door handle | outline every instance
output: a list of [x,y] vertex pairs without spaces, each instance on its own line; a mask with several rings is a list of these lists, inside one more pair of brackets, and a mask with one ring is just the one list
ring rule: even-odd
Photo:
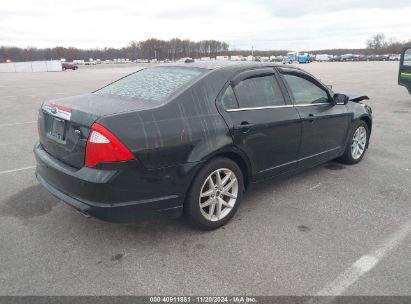
[[308,116],[307,120],[311,123],[314,121],[315,117],[315,115],[311,113],[308,115]]
[[235,127],[235,129],[239,129],[240,130],[244,133],[247,133],[250,129],[250,128],[254,126],[255,125],[246,121],[243,121],[239,126]]

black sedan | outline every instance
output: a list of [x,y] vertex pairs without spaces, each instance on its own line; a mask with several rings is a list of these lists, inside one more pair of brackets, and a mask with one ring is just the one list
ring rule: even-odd
[[297,172],[337,158],[348,164],[358,163],[363,157],[368,146],[372,125],[371,107],[361,103],[367,96],[351,97],[333,92],[313,76],[300,69],[267,63],[216,62],[180,63],[143,69],[89,94],[45,102],[40,109],[38,118],[39,140],[34,149],[37,162],[36,177],[45,188],[63,201],[85,214],[109,221],[124,222],[155,215],[179,216],[183,214],[194,224],[203,229],[213,229],[225,224],[232,218],[238,208],[244,191],[253,182]]

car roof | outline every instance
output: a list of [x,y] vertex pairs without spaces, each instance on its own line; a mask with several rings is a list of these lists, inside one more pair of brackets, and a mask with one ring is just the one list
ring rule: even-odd
[[[237,69],[252,68],[276,67],[282,67],[282,64],[273,63],[242,61],[215,60],[210,60],[208,61],[196,61],[189,63],[179,62],[163,64],[160,66],[186,67],[199,68],[211,70],[231,69],[233,70]],[[286,66],[289,68],[298,69],[298,68],[290,66]]]

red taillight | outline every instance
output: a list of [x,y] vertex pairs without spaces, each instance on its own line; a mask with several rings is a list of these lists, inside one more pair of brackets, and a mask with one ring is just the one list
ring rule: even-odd
[[68,106],[61,105],[51,102],[49,102],[45,105],[49,107],[58,109],[65,112],[70,113],[72,112],[72,108]]
[[114,136],[111,132],[101,125],[97,123],[94,123],[91,128],[86,147],[85,164],[87,166],[92,167],[101,162],[114,162],[131,160],[135,160],[134,156],[122,142]]

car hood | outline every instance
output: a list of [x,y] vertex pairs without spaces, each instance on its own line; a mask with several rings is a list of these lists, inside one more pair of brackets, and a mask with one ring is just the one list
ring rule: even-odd
[[348,96],[350,101],[358,103],[363,100],[369,100],[370,98],[368,96],[364,95],[362,95],[354,93],[346,93],[344,94]]

